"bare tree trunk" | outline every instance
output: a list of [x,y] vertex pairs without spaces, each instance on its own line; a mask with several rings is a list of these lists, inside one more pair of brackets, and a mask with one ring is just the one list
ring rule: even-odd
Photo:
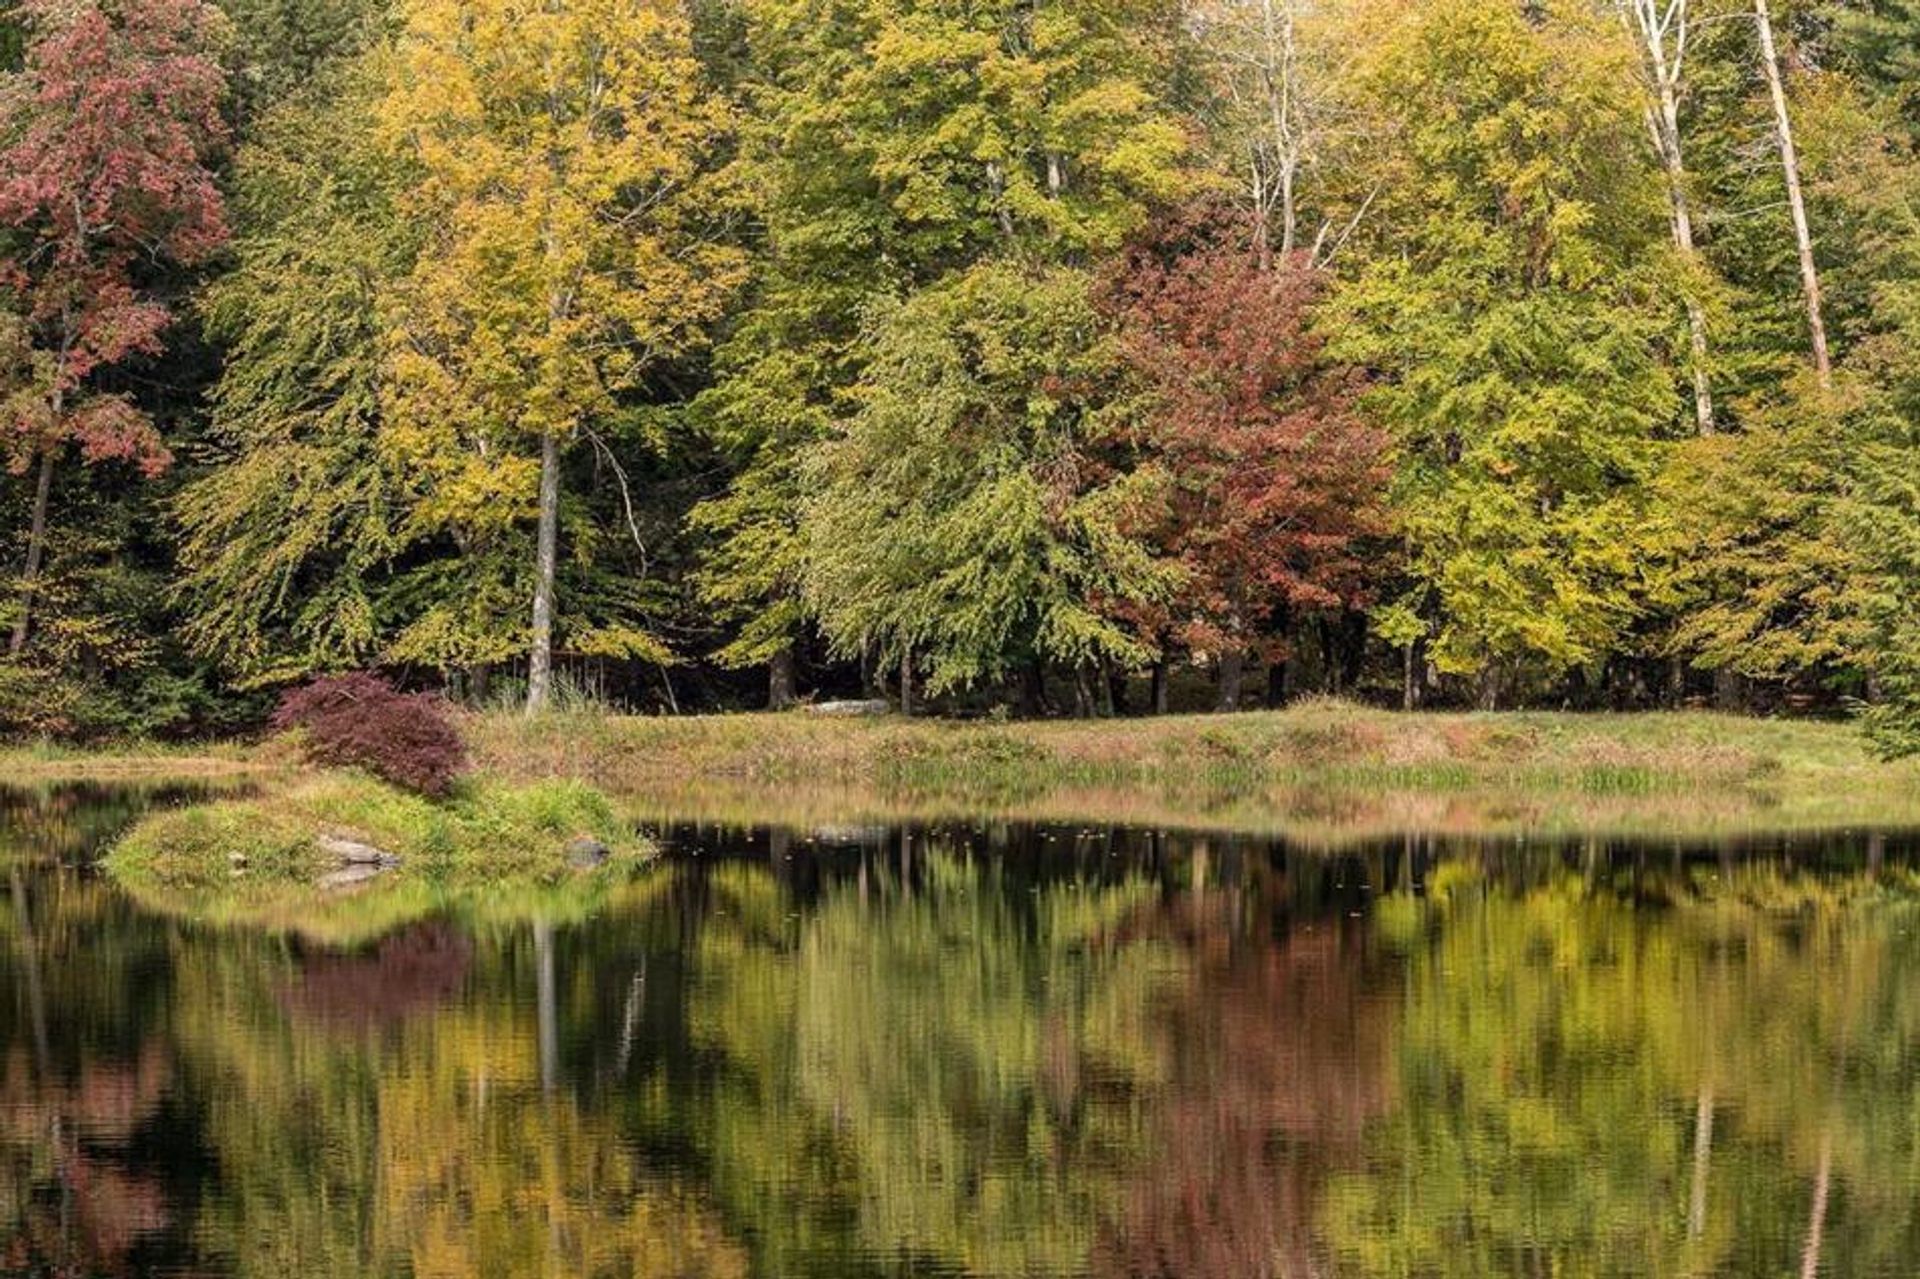
[[536,562],[536,573],[526,711],[529,715],[543,711],[550,701],[555,580],[557,568],[557,535],[559,488],[559,450],[557,437],[550,431],[542,435]]
[[1082,719],[1093,718],[1097,715],[1097,706],[1093,689],[1089,681],[1087,667],[1083,664],[1076,664],[1072,671],[1075,709],[1075,716]]
[[778,711],[791,708],[797,700],[796,687],[795,656],[792,646],[788,645],[775,652],[769,662],[769,709]]
[[1163,657],[1154,663],[1151,670],[1151,687],[1150,694],[1151,712],[1156,715],[1164,715],[1168,713],[1169,699],[1169,679],[1170,671],[1168,661]]
[[[1630,21],[1641,43],[1654,100],[1649,120],[1666,179],[1673,239],[1680,256],[1690,268],[1698,264],[1688,193],[1683,150],[1678,122],[1678,98],[1689,32],[1687,0],[1672,0],[1663,7],[1658,0],[1629,0]],[[1708,355],[1704,309],[1690,288],[1685,295],[1691,350],[1691,372],[1698,432],[1704,435],[1714,431],[1714,414],[1707,363]]]
[[55,449],[50,445],[42,456],[37,478],[30,520],[29,535],[22,578],[20,614],[14,625],[9,644],[9,657],[16,659],[22,654],[30,636],[32,611],[45,552],[46,532],[52,479],[55,467]]
[[1290,692],[1290,664],[1287,658],[1276,657],[1268,664],[1267,677],[1266,703],[1267,709],[1280,709],[1286,705]]
[[912,653],[910,649],[902,654],[900,669],[899,709],[902,717],[911,717],[914,713],[914,674]]
[[1814,365],[1821,388],[1831,388],[1831,363],[1822,312],[1821,294],[1803,196],[1798,160],[1767,0],[1754,0],[1761,55],[1774,111],[1777,143],[1783,168],[1790,211],[1795,234]]

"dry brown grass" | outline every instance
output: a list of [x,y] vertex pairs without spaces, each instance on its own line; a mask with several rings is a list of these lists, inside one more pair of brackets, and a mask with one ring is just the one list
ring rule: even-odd
[[1849,725],[1690,713],[1630,715],[1510,714],[1400,714],[1316,700],[1281,712],[1118,720],[1011,723],[824,719],[797,713],[667,719],[569,715],[530,721],[514,716],[473,717],[465,724],[479,768],[513,780],[564,774],[591,780],[652,817],[805,825],[839,821],[992,816],[1261,830],[1327,842],[1399,831],[1590,830],[1703,832],[1849,824],[1920,825],[1920,766],[1876,762]]

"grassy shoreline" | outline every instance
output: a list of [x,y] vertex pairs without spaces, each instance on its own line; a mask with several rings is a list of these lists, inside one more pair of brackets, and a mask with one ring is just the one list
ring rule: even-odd
[[1400,784],[1444,786],[1499,775],[1582,784],[1612,775],[1631,783],[1748,782],[1843,777],[1920,783],[1920,763],[1877,761],[1852,724],[1829,721],[1761,719],[1694,711],[1621,714],[1546,712],[1398,713],[1332,701],[1312,701],[1281,711],[1103,720],[957,722],[896,717],[834,718],[799,713],[648,717],[561,713],[533,719],[511,714],[467,715],[462,723],[482,769],[504,773],[598,771],[611,779],[714,776],[783,780],[1024,771],[1059,781],[1252,773],[1267,777],[1335,775]]
[[1402,714],[1324,700],[1274,712],[1099,721],[987,722],[823,718],[800,713],[661,718],[560,715],[534,720],[508,715],[467,716],[464,727],[481,771],[513,782],[556,776],[588,780],[647,817],[802,825],[853,819],[935,820],[985,815],[1059,821],[1123,821],[1283,834],[1324,843],[1416,830],[1438,833],[1605,832],[1715,835],[1744,830],[1826,829],[1849,825],[1920,826],[1920,761],[1878,761],[1852,724],[1679,712],[1622,715],[1539,712]]
[[[1325,844],[1396,834],[1606,833],[1716,836],[1733,832],[1829,829],[1853,825],[1920,828],[1920,761],[1877,761],[1854,726],[1841,722],[1757,719],[1701,712],[1594,714],[1538,712],[1404,714],[1321,700],[1274,712],[1097,721],[981,722],[819,717],[802,712],[663,718],[564,712],[532,720],[510,713],[461,715],[479,780],[513,786],[564,777],[599,787],[632,819],[816,826],[842,822],[997,818],[1073,822],[1120,822],[1278,834]],[[284,741],[251,746],[86,753],[29,748],[0,753],[0,780],[191,780],[277,771],[301,775]]]

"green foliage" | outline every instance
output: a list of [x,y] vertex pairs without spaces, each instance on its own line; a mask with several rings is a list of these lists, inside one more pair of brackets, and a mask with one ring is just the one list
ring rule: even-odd
[[1112,472],[1102,453],[1113,446],[1099,413],[1101,382],[1110,376],[1113,354],[1082,273],[1068,268],[1034,270],[995,261],[877,312],[870,365],[854,393],[859,410],[811,459],[819,484],[806,516],[809,601],[839,651],[925,659],[931,691],[1002,677],[1023,660],[1140,665],[1150,654],[1117,613],[1172,587],[1169,573],[1129,531],[1130,519],[1149,492],[1150,477]]
[[868,358],[862,321],[874,299],[899,296],[990,254],[1010,249],[1045,260],[1076,259],[1112,248],[1144,223],[1150,208],[1192,185],[1188,140],[1170,104],[1176,9],[1162,0],[1070,1],[1038,10],[975,7],[942,0],[896,4],[849,0],[824,13],[806,0],[755,0],[744,8],[753,68],[743,88],[749,107],[742,154],[766,229],[751,304],[721,352],[721,377],[701,405],[710,430],[741,466],[731,491],[698,510],[695,524],[721,543],[699,576],[702,595],[742,628],[718,656],[729,665],[761,661],[790,642],[805,614],[799,598],[808,554],[795,517],[808,496],[796,459],[847,407],[844,396]]
[[1411,603],[1432,627],[1431,656],[1441,669],[1471,674],[1501,667],[1557,672],[1605,654],[1638,608],[1636,530],[1645,513],[1644,481],[1655,471],[1678,407],[1670,350],[1679,313],[1639,105],[1613,25],[1558,6],[1539,24],[1515,7],[1478,0],[1430,0],[1386,22],[1369,54],[1363,81],[1393,131],[1379,158],[1380,206],[1366,226],[1366,259],[1335,298],[1333,353],[1381,372],[1369,405],[1396,437],[1399,461],[1394,497],[1406,539]]
[[377,447],[382,296],[416,253],[418,231],[399,217],[394,203],[409,170],[375,144],[367,118],[374,90],[373,67],[351,66],[264,115],[236,161],[234,268],[212,285],[202,303],[211,335],[226,343],[226,361],[213,400],[214,464],[178,495],[188,639],[250,683],[273,682],[364,664],[388,646],[395,621],[385,571],[406,544],[404,496],[392,467]]
[[1833,25],[1833,39],[1845,66],[1880,94],[1898,112],[1913,140],[1920,143],[1920,5],[1911,0],[1835,0],[1827,6]]
[[1864,663],[1875,679],[1885,700],[1867,709],[1867,727],[1877,746],[1889,755],[1920,754],[1920,290],[1910,287],[1888,295],[1889,310],[1904,322],[1869,351],[1877,394],[1864,405],[1845,499],[1838,505],[1835,524],[1861,565],[1863,581],[1862,612],[1870,629],[1862,645]]

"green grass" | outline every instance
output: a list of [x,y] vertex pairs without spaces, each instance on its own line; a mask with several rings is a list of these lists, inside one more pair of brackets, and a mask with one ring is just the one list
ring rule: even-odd
[[[135,824],[108,853],[102,865],[118,883],[155,907],[200,921],[281,928],[335,940],[371,936],[421,914],[488,903],[495,914],[503,904],[549,916],[573,913],[569,902],[603,892],[647,862],[654,851],[599,791],[577,780],[549,779],[518,786],[481,780],[465,784],[447,801],[435,802],[403,792],[356,772],[306,775],[252,796],[153,812]],[[344,889],[316,888],[317,879],[340,864],[316,842],[325,834],[373,845],[398,857],[400,865],[365,883]],[[566,845],[581,835],[601,841],[612,851],[604,864],[583,871],[570,866]]]

